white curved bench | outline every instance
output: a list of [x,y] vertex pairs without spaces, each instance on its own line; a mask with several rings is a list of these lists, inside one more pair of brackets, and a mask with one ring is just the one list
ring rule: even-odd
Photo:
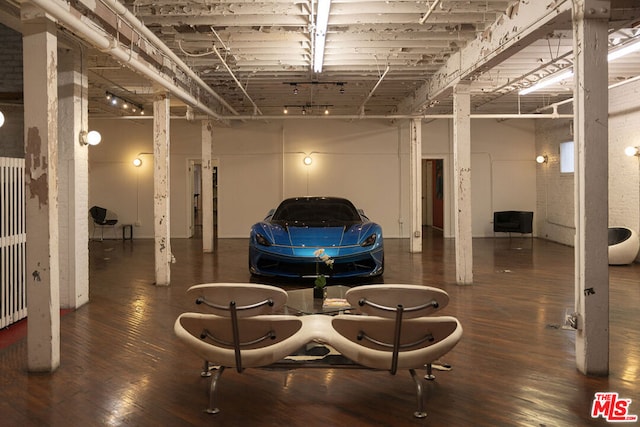
[[448,304],[449,298],[445,291],[435,288],[416,285],[372,285],[355,287],[346,292],[346,298],[361,315],[344,314],[329,316],[320,314],[301,317],[275,314],[286,302],[286,292],[279,288],[253,284],[208,284],[191,287],[187,292],[196,298],[197,303],[205,305],[216,314],[184,313],[175,321],[174,330],[178,338],[205,360],[205,375],[209,372],[210,363],[218,367],[211,381],[208,413],[217,413],[216,392],[220,376],[226,367],[232,367],[241,372],[246,368],[297,368],[317,365],[289,364],[283,360],[310,342],[327,344],[352,362],[346,366],[390,371],[394,375],[398,369],[408,369],[416,385],[418,409],[413,413],[418,419],[426,416],[423,406],[422,381],[415,373],[416,369],[427,368],[427,379],[433,379],[431,364],[456,346],[462,335],[462,326],[453,316],[429,316]]

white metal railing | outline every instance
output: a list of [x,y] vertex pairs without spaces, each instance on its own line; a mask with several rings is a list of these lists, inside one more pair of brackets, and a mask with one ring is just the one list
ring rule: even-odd
[[26,284],[25,275],[26,230],[25,223],[25,186],[24,175],[25,163],[24,159],[0,157],[0,328],[3,328],[22,319],[27,316]]

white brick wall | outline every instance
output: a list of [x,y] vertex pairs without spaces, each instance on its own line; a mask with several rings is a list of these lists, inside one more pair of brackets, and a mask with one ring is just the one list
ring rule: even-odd
[[536,120],[536,155],[545,155],[549,158],[547,163],[537,165],[536,191],[537,195],[537,210],[538,214],[535,219],[538,230],[538,236],[569,245],[573,245],[575,232],[574,221],[574,210],[573,189],[574,183],[573,174],[560,174],[559,143],[573,140],[571,133],[571,120],[562,119],[560,120]]
[[626,146],[640,146],[640,82],[635,82],[610,90],[609,151],[609,224],[627,226],[638,231],[640,226],[640,157],[628,157],[623,153]]
[[[640,82],[634,82],[610,90],[609,97],[610,108],[609,119],[609,224],[627,226],[636,230],[640,230],[640,158],[624,156],[624,148],[628,146],[640,146]],[[572,140],[572,120],[541,120],[536,122],[536,144],[537,154],[546,154],[549,158],[548,164],[538,165],[537,178],[537,210],[539,214],[537,218],[538,236],[573,246],[575,230],[574,223],[574,187],[573,175],[561,175],[559,171],[559,142]]]

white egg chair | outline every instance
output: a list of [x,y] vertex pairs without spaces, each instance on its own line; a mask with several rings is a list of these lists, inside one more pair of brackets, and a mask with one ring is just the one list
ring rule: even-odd
[[640,241],[637,232],[627,227],[617,226],[617,227],[608,227],[608,257],[610,265],[624,265],[634,263],[640,249]]

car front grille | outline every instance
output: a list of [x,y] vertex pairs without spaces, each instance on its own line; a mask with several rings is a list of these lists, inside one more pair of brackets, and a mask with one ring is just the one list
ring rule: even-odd
[[336,277],[358,275],[366,275],[372,273],[376,267],[375,261],[371,258],[341,262],[335,261],[332,269],[323,263],[317,263],[289,262],[282,260],[269,259],[268,257],[261,257],[258,263],[259,270],[265,274],[271,273],[280,275],[284,273],[288,275],[300,277],[315,277],[321,274],[330,277]]

